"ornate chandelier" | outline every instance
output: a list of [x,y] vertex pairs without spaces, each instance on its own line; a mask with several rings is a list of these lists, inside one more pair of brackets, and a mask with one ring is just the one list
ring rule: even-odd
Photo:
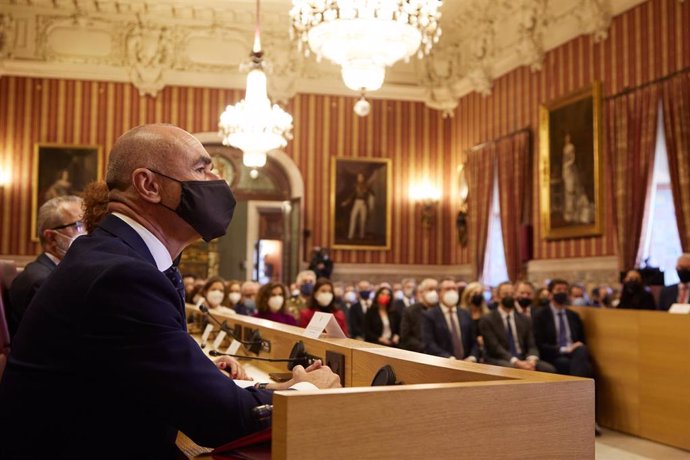
[[358,92],[375,91],[381,87],[385,78],[385,68],[402,59],[408,60],[415,52],[420,58],[431,51],[432,45],[438,41],[442,30],[439,25],[441,0],[294,0],[290,14],[292,21],[291,33],[298,41],[299,48],[308,56],[313,51],[319,61],[323,56],[341,67],[342,76],[346,87]]
[[264,166],[266,162],[266,152],[285,147],[288,140],[292,139],[293,117],[276,104],[272,105],[267,95],[267,80],[264,70],[263,53],[261,49],[259,19],[259,0],[257,0],[256,17],[256,29],[254,42],[249,64],[243,64],[241,70],[245,71],[249,68],[247,80],[245,99],[234,105],[228,105],[220,117],[219,132],[223,139],[223,144],[240,149],[243,153],[243,162],[246,167],[256,168]]

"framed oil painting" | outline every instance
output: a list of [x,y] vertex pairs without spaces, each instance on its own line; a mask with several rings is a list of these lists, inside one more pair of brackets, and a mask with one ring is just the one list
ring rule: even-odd
[[390,248],[391,204],[391,159],[372,159],[336,157],[332,159],[331,178],[331,211],[332,249],[349,249],[386,250]]
[[546,239],[561,239],[600,235],[603,224],[601,158],[600,150],[601,134],[600,83],[595,84],[556,100],[540,106],[540,159],[539,163],[540,183],[540,203],[543,234]]
[[89,183],[100,179],[101,163],[101,150],[99,146],[66,145],[54,144],[35,144],[32,178],[32,237],[34,241],[38,240],[37,218],[38,210],[43,203],[55,197],[69,195],[81,195],[85,187]]

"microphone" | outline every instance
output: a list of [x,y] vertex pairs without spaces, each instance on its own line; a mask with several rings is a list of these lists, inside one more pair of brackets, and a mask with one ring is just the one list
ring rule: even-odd
[[403,383],[398,381],[393,368],[389,365],[385,365],[379,369],[375,375],[371,384],[371,386],[379,386],[400,385]]
[[238,337],[233,328],[228,326],[226,321],[221,322],[212,314],[207,306],[203,305],[199,305],[199,310],[213,320],[219,327],[223,331],[246,347],[252,353],[258,354],[264,342],[261,338],[258,330],[256,330],[252,336],[252,341],[245,341]]

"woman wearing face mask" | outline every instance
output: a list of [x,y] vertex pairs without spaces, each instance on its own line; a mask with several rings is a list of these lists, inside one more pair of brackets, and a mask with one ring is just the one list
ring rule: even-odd
[[290,314],[286,313],[286,306],[287,290],[283,284],[275,282],[269,282],[261,287],[258,292],[256,298],[257,312],[256,317],[290,325],[296,325],[296,320]]
[[622,291],[618,308],[627,309],[641,309],[656,310],[656,303],[652,294],[645,289],[640,272],[636,270],[629,270],[624,279]]
[[211,277],[206,282],[201,292],[203,299],[202,304],[209,308],[213,313],[234,314],[233,310],[223,305],[224,301],[226,297],[225,282],[222,277]]
[[228,307],[234,310],[236,305],[240,302],[242,297],[241,294],[241,282],[236,280],[231,280],[226,283],[226,291],[228,294]]
[[333,285],[331,281],[325,278],[319,278],[314,285],[312,294],[307,303],[308,308],[304,309],[300,312],[300,317],[299,326],[304,328],[309,324],[315,312],[319,311],[333,314],[338,324],[346,336],[349,336],[345,314],[335,306],[335,299]]
[[479,322],[482,317],[490,312],[484,296],[484,286],[478,282],[471,282],[465,287],[460,300],[460,307],[468,311],[472,319],[472,333],[476,335],[478,344],[480,351],[480,355],[483,356],[484,345],[483,338],[479,333]]
[[377,290],[371,306],[366,312],[364,325],[365,335],[365,340],[368,342],[381,344],[389,346],[397,346],[399,342],[400,317],[397,310],[391,307],[393,296],[391,289],[383,287]]

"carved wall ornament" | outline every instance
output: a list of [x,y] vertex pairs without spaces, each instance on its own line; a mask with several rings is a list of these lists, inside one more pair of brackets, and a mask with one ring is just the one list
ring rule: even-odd
[[165,71],[171,69],[174,63],[173,51],[175,47],[173,42],[172,33],[164,26],[137,24],[130,29],[126,39],[127,63],[131,80],[142,96],[147,95],[155,96],[165,85]]
[[583,0],[579,8],[574,11],[584,32],[591,34],[595,43],[606,40],[608,36],[608,31],[611,21],[611,16],[609,9],[605,0]]
[[15,21],[12,15],[8,14],[0,14],[0,60],[7,58],[10,59],[13,57],[13,51],[16,38]]

